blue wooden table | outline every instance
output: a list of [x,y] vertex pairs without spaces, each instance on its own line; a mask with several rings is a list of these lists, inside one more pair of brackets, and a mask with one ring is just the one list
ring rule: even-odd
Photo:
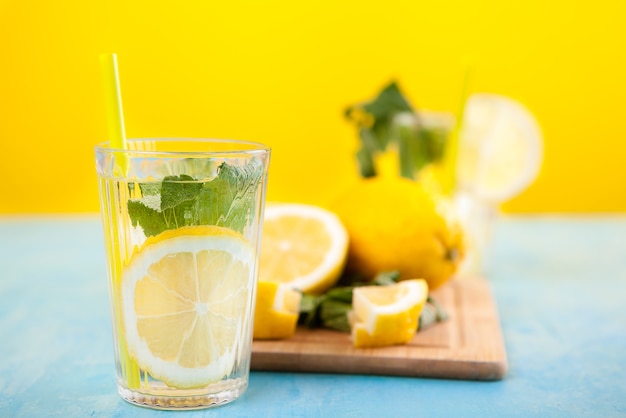
[[365,417],[464,416],[493,417],[518,416],[523,417],[626,416],[626,217],[507,217],[498,221],[487,273],[496,298],[509,362],[508,375],[500,382],[480,382],[373,376],[252,372],[247,393],[237,401],[215,409],[180,412],[152,411],[128,404],[117,395],[114,377],[112,339],[101,227],[98,216],[0,217],[0,417],[147,417],[177,414],[187,417]]

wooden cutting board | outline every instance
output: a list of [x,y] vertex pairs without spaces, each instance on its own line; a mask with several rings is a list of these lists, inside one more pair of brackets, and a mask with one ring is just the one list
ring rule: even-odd
[[356,349],[352,346],[349,334],[330,330],[299,328],[294,336],[288,339],[275,341],[253,341],[251,369],[258,370],[389,375],[476,380],[498,380],[503,378],[507,370],[507,360],[496,308],[488,282],[483,279],[462,279],[452,281],[431,293],[449,314],[447,320],[420,331],[409,344],[382,348]]

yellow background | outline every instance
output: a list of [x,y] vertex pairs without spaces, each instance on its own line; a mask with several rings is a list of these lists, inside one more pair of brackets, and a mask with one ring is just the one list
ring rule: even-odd
[[327,204],[357,176],[353,156],[357,143],[354,130],[342,117],[344,106],[371,98],[388,80],[397,79],[417,109],[453,110],[459,97],[463,57],[470,53],[479,56],[471,91],[504,94],[522,102],[536,115],[545,136],[544,163],[538,181],[503,207],[508,212],[609,212],[626,211],[626,8],[624,0],[570,1],[521,0],[443,1],[388,0],[383,2],[353,1],[194,1],[62,0],[50,1],[0,0],[0,213],[93,212],[99,209],[92,147],[107,137],[98,56],[104,52],[117,52],[128,137],[175,136],[201,136],[252,139],[273,146],[268,199]]

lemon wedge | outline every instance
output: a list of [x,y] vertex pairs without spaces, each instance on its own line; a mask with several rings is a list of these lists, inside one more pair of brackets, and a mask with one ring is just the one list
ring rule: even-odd
[[344,226],[335,214],[325,209],[316,206],[300,204],[271,204],[266,207],[264,219],[259,272],[259,281],[273,281],[287,284],[292,288],[308,293],[319,294],[326,290],[336,283],[345,265],[348,248],[348,235]]
[[372,347],[379,347],[400,344],[405,344],[411,341],[417,331],[419,318],[428,297],[428,286],[426,281],[422,279],[411,279],[387,286],[364,286],[354,288],[353,295],[352,310],[349,314],[352,331],[351,335],[353,344],[355,348]]
[[254,276],[254,249],[241,235],[229,229],[213,226],[196,226],[167,231],[148,239],[140,251],[134,254],[122,277],[122,298],[125,329],[129,353],[141,368],[171,387],[182,388],[201,387],[220,380],[235,368],[242,345],[247,343],[246,333],[249,328],[247,319]]
[[295,332],[299,314],[299,308],[302,295],[299,291],[294,290],[290,286],[276,282],[266,281],[260,281],[258,284],[254,325],[254,331],[253,335],[254,339],[283,339],[292,336]]

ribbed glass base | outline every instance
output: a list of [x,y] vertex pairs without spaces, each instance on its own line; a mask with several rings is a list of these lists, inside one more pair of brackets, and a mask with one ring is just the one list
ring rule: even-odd
[[247,379],[232,379],[219,382],[201,389],[183,390],[156,390],[148,392],[132,390],[118,385],[118,392],[123,399],[133,404],[140,406],[154,409],[169,410],[187,410],[208,408],[225,404],[230,402],[241,396],[245,391],[247,387]]

